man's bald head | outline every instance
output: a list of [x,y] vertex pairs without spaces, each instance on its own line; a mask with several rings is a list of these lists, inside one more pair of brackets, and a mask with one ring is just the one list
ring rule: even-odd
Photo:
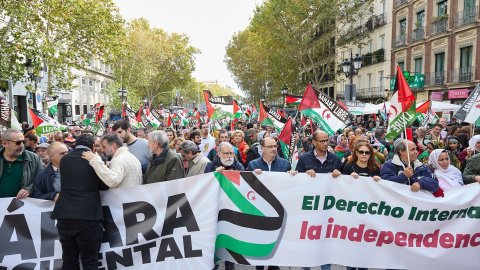
[[315,131],[313,135],[313,139],[318,140],[323,140],[327,139],[328,141],[328,135],[325,131],[321,130],[316,130],[318,131]]

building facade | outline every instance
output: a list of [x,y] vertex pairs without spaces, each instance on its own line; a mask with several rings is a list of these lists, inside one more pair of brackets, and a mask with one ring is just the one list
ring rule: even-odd
[[479,0],[394,0],[392,29],[393,33],[390,74],[396,74],[396,65],[398,64],[402,70],[407,71],[411,74],[424,75],[425,80],[424,87],[412,89],[417,98],[417,103],[428,100],[435,100],[458,104],[462,104],[467,96],[480,80],[480,66],[475,65],[480,56],[480,47],[478,46],[480,29],[480,23],[478,17]]
[[[348,59],[349,61],[352,54],[354,58],[356,54],[362,57],[362,65],[357,75],[353,77],[353,83],[356,87],[356,101],[368,103],[379,103],[384,101],[386,97],[389,84],[391,62],[392,16],[393,4],[391,0],[375,0],[373,3],[373,13],[364,18],[359,19],[358,24],[358,31],[370,31],[368,39],[361,42],[365,45],[359,46],[350,46],[345,49],[337,51],[337,58],[340,64]],[[336,90],[336,99],[345,99],[345,87],[352,82],[343,74],[337,79]]]

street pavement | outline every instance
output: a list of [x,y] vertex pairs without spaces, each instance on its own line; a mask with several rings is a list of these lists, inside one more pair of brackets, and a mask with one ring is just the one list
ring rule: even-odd
[[[256,267],[254,266],[239,265],[237,264],[234,269],[237,270],[256,270]],[[337,265],[332,265],[331,270],[346,270],[346,268],[345,266]],[[300,267],[280,267],[280,270],[302,270],[302,268]],[[223,260],[220,263],[219,261],[219,266],[218,270],[223,270],[225,269]],[[314,270],[321,270],[321,267],[319,266],[317,267],[312,267],[309,269]],[[369,268],[369,270],[381,270],[383,269],[379,269]],[[265,270],[267,270],[267,267],[265,267]]]

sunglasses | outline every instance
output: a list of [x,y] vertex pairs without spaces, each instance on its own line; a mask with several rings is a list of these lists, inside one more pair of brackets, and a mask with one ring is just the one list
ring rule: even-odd
[[369,155],[372,153],[369,151],[356,151],[361,155]]
[[19,141],[7,140],[8,141],[12,142],[16,145],[18,146],[25,143],[25,141],[23,140]]

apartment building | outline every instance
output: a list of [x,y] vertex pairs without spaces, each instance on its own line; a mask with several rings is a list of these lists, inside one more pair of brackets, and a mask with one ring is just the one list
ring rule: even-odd
[[[353,77],[353,82],[356,86],[356,101],[368,103],[380,103],[385,99],[389,85],[389,79],[391,63],[390,54],[391,56],[392,24],[392,16],[393,4],[391,0],[375,0],[373,4],[373,14],[369,14],[367,18],[361,18],[358,22],[358,31],[369,31],[369,36],[367,40],[361,41],[366,45],[358,46],[350,46],[345,49],[337,51],[337,58],[339,63],[343,63],[347,58],[349,61],[352,54],[354,58],[358,54],[362,59],[362,65],[357,75]],[[345,99],[345,86],[350,84],[350,79],[343,74],[337,79],[336,88],[336,99]]]
[[419,101],[435,100],[458,104],[462,104],[467,96],[480,80],[480,66],[475,65],[480,56],[478,42],[480,27],[478,16],[479,0],[395,0],[392,17],[392,36],[393,34],[390,74],[395,74],[397,63],[403,71],[408,71],[412,74],[425,75],[424,87],[412,89]]

